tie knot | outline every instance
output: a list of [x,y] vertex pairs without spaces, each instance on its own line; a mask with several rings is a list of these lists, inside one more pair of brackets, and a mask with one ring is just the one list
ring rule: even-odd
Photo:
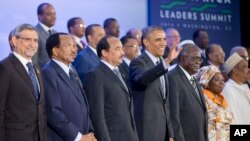
[[161,62],[160,57],[158,60],[157,58],[156,64],[160,64]]
[[52,33],[52,30],[50,28],[48,31],[49,35],[53,34]]
[[119,73],[119,69],[118,68],[114,68],[113,70],[116,74]]
[[33,66],[31,62],[29,62],[25,65],[27,65],[28,69],[31,69]]

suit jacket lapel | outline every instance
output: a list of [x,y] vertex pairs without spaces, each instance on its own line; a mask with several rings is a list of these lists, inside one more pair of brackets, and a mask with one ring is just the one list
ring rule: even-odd
[[89,46],[86,48],[86,52],[90,55],[89,56],[90,59],[88,60],[92,62],[92,64],[98,64],[99,63],[99,59],[97,55],[91,50]]
[[[142,57],[146,62],[148,64],[149,68],[151,68],[155,67],[155,65],[148,55],[144,52],[143,51]],[[163,98],[161,99],[165,99],[163,97],[163,91],[161,87],[161,82],[159,77],[157,80],[156,78],[156,82],[161,94],[159,95]],[[166,81],[167,80],[165,76],[164,75],[165,79],[165,84],[167,84]]]
[[205,102],[205,98],[202,90],[201,87],[198,86],[199,84],[197,80],[195,78],[195,82],[196,82],[199,93],[200,98],[203,106],[205,110],[206,109],[207,110]]
[[120,80],[111,69],[106,66],[106,65],[101,62],[100,64],[100,68],[104,71],[104,73],[116,82],[117,82],[126,93],[128,93],[129,96],[129,93]]
[[[192,94],[201,106],[205,109],[206,109],[205,106],[204,102],[202,101],[205,101],[201,99],[203,98],[199,98],[196,93],[196,92],[190,82],[187,78],[185,74],[178,65],[177,67],[178,71],[180,74],[182,80],[185,81],[186,84],[189,84],[186,86],[190,88],[187,89],[192,91]],[[199,95],[201,96],[201,92],[199,89]],[[198,87],[197,85],[198,89],[200,88]]]
[[83,98],[82,96],[78,91],[76,87],[72,82],[72,81],[68,75],[59,67],[61,66],[58,66],[53,60],[50,62],[53,68],[58,72],[59,76],[66,84],[67,85],[69,86],[72,91],[79,101],[79,102],[83,103]]
[[26,85],[27,83],[27,86],[31,92],[32,96],[35,101],[37,101],[35,97],[33,86],[32,82],[28,74],[28,73],[20,61],[12,54],[10,54],[9,57],[13,65],[17,72],[18,73],[19,73],[21,77],[22,77],[25,82]]

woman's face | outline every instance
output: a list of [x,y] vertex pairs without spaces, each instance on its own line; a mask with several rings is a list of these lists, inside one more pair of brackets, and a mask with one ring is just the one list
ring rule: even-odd
[[217,72],[210,81],[207,88],[209,90],[216,94],[220,94],[222,91],[224,87],[224,78],[220,72]]

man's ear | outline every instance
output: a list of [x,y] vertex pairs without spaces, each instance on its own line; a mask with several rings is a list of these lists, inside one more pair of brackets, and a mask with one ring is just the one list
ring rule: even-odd
[[11,41],[14,47],[16,47],[17,43],[17,37],[15,36],[14,35],[11,39]]
[[55,46],[52,50],[52,56],[58,56],[58,48],[56,47]]
[[102,49],[101,52],[101,56],[106,57],[108,53],[108,51],[104,49]]
[[148,48],[149,44],[148,40],[144,38],[142,41],[146,48],[147,46]]

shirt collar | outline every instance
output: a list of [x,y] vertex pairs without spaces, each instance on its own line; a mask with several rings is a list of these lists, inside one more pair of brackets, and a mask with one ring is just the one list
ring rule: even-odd
[[61,68],[61,70],[62,68],[64,72],[69,76],[69,73],[70,65],[68,66],[62,62],[58,60],[54,59],[51,60],[55,61]]
[[33,64],[31,59],[29,60],[28,60],[19,54],[15,52],[12,53],[15,55],[25,68],[28,73],[28,70],[27,63],[30,62]]
[[116,67],[115,67],[106,61],[102,59],[100,60],[109,68],[113,71],[114,69],[118,69],[117,65]]
[[44,24],[40,22],[39,24],[41,25],[44,30],[48,33],[48,30],[51,30],[52,32],[52,28],[50,28]]
[[183,68],[179,65],[179,66],[182,70],[189,81],[190,81],[190,80],[192,76]]
[[97,56],[97,50],[89,45],[86,47],[90,48]]
[[123,57],[123,61],[129,66],[131,61],[131,59],[130,61],[127,57]]
[[155,65],[156,63],[159,59],[160,58],[156,57],[147,50],[145,50],[146,53],[153,62]]
[[78,37],[72,34],[72,35],[74,38],[77,44],[81,46],[83,48],[81,41],[81,38]]

